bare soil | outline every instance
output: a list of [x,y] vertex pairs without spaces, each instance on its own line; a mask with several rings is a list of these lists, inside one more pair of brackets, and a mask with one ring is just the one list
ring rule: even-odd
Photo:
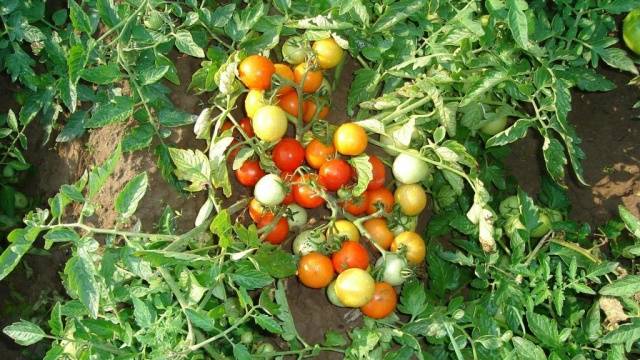
[[[618,204],[625,203],[637,216],[640,212],[640,150],[639,146],[640,122],[632,120],[639,114],[630,108],[639,97],[637,89],[626,85],[630,76],[603,68],[603,73],[618,84],[618,89],[606,94],[585,94],[575,91],[571,119],[583,141],[582,147],[586,154],[585,176],[591,187],[579,186],[573,178],[568,179],[570,197],[573,204],[572,217],[598,226],[616,213]],[[28,159],[34,166],[34,174],[24,186],[29,195],[44,199],[56,193],[61,185],[75,181],[89,167],[103,162],[111,153],[124,134],[125,125],[115,125],[91,131],[81,139],[69,143],[40,145],[42,136],[36,124],[31,129]],[[152,150],[145,150],[125,155],[98,198],[96,215],[90,221],[96,226],[109,227],[115,223],[116,215],[113,209],[113,200],[126,182],[142,171],[148,171],[150,189],[141,201],[136,220],[140,220],[143,229],[150,230],[165,205],[169,205],[180,214],[179,228],[184,231],[190,229],[200,206],[204,200],[203,195],[189,195],[178,192],[164,181],[159,173]],[[324,331],[330,329],[344,331],[361,323],[359,312],[332,306],[321,291],[306,288],[291,278],[287,284],[289,301],[299,332],[310,343],[322,342]],[[26,271],[22,265],[7,279],[0,283],[0,303],[4,309],[15,302],[15,293],[20,294],[27,303],[37,299],[44,289],[46,297],[60,296],[64,293],[58,275],[68,254],[66,249],[58,249],[50,256],[27,255],[26,262],[34,271]],[[506,166],[526,191],[536,195],[540,188],[540,175],[545,171],[540,156],[540,139],[530,132],[528,137],[514,145]],[[191,75],[199,66],[199,61],[188,57],[178,57],[177,62],[182,86],[172,86],[174,103],[185,111],[198,114],[206,99],[188,93],[187,88]],[[346,102],[348,86],[341,86],[334,96],[329,120],[338,123],[346,120]],[[37,351],[30,349],[31,356],[3,335],[0,342],[0,354],[7,359],[32,358]],[[196,141],[190,127],[175,130],[170,140],[179,147],[204,147],[204,142]],[[0,110],[17,109],[10,96],[12,85],[4,80],[0,94]],[[18,319],[23,312],[16,308],[15,312],[1,312],[0,328]],[[342,74],[341,84],[350,84],[356,66],[350,62]],[[234,182],[234,200],[250,193]],[[324,359],[340,358],[334,354],[322,354]],[[426,221],[421,221],[421,231],[426,227]],[[312,213],[317,217],[323,213]]]

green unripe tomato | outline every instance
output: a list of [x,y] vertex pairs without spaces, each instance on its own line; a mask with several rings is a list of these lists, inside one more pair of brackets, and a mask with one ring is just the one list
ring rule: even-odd
[[499,211],[501,215],[505,216],[512,215],[516,214],[517,215],[519,211],[519,201],[518,196],[514,195],[508,197],[503,200],[502,201],[499,206]]
[[338,298],[335,292],[335,281],[332,281],[328,287],[327,288],[326,293],[327,291],[327,296],[330,302],[334,305],[340,307],[345,307],[345,306]]
[[306,57],[305,42],[302,38],[298,37],[289,37],[285,42],[282,47],[282,51],[284,60],[291,64],[296,65],[301,63],[305,61]]
[[3,169],[3,176],[9,178],[15,176],[15,170],[10,165],[6,165]]
[[488,26],[490,19],[490,15],[487,14],[480,17],[480,22],[483,28]]
[[19,192],[15,192],[14,195],[14,203],[15,207],[19,209],[23,209],[27,207],[29,202],[28,199],[23,193]]
[[[258,345],[255,352],[257,354],[269,354],[275,352],[275,348],[274,347],[271,343],[266,343],[266,342]],[[270,358],[268,357],[262,357],[265,358]]]
[[252,343],[254,338],[253,332],[249,330],[243,333],[242,333],[240,338],[241,343],[248,345]]
[[550,231],[551,227],[551,221],[549,217],[544,211],[540,211],[539,214],[539,225],[531,231],[531,237],[535,238],[539,238],[545,235]]
[[623,39],[628,48],[635,53],[640,55],[640,7],[628,13],[623,22]]
[[492,136],[502,131],[506,128],[507,122],[507,116],[501,116],[494,119],[490,120],[483,125],[479,130],[484,134]]

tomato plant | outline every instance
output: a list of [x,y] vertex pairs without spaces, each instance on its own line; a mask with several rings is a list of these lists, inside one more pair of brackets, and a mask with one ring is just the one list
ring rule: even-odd
[[323,75],[321,71],[312,69],[305,63],[301,63],[296,66],[294,70],[294,79],[296,83],[300,86],[302,86],[302,90],[306,93],[312,93],[318,90],[322,83],[323,79]]
[[288,124],[286,116],[283,110],[276,106],[270,105],[266,105],[256,110],[256,112],[254,116],[252,125],[256,136],[260,139],[269,142],[274,142],[280,140],[285,135]]
[[391,212],[393,206],[395,202],[394,196],[389,189],[385,188],[379,188],[379,189],[368,191],[368,195],[367,198],[368,202],[367,209],[367,214],[372,214],[376,213],[379,209],[383,209],[387,213]]
[[339,64],[343,60],[344,52],[334,39],[329,38],[327,39],[322,39],[314,42],[312,48],[316,56],[319,67],[323,69],[329,69],[334,67]]

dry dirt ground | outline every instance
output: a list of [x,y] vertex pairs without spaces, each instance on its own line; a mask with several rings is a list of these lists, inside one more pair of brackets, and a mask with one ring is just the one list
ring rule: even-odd
[[[582,146],[588,157],[584,163],[586,179],[592,187],[579,186],[573,179],[569,179],[569,192],[573,205],[571,217],[597,226],[616,214],[617,204],[624,203],[637,215],[640,211],[640,150],[638,143],[640,132],[640,122],[633,120],[639,114],[630,108],[639,97],[637,89],[626,85],[630,78],[625,74],[603,69],[605,75],[617,83],[618,89],[606,94],[591,94],[575,93],[571,118],[584,142]],[[35,125],[31,130],[28,157],[35,170],[23,187],[26,192],[43,200],[56,193],[61,185],[74,181],[90,166],[101,163],[109,156],[124,133],[124,125],[115,125],[89,132],[82,139],[69,143],[40,145],[41,134]],[[155,155],[149,150],[125,155],[99,197],[97,215],[91,221],[97,226],[109,227],[117,219],[111,201],[128,180],[144,170],[149,174],[149,190],[140,205],[137,215],[145,230],[150,230],[166,204],[180,212],[179,228],[189,230],[203,200],[203,195],[187,196],[179,193],[163,181],[155,164]],[[23,265],[0,284],[0,303],[4,311],[0,312],[0,328],[17,319],[25,310],[34,312],[39,296],[50,297],[63,294],[58,275],[66,257],[66,249],[59,249],[50,256],[29,255],[26,262],[34,271],[28,272]],[[306,288],[293,279],[288,282],[290,305],[300,333],[311,343],[322,342],[323,333],[329,329],[343,330],[358,324],[361,320],[347,310],[332,306],[319,291]],[[539,191],[539,179],[544,169],[540,157],[540,139],[530,134],[527,138],[515,144],[506,165],[526,191],[535,194]],[[172,100],[185,111],[199,113],[206,99],[189,94],[186,89],[192,73],[200,66],[197,60],[185,57],[176,59],[183,86],[173,87]],[[335,94],[329,120],[335,122],[345,121],[347,86],[341,86]],[[194,139],[191,127],[176,130],[171,139],[179,147],[203,147],[204,143]],[[28,358],[21,349],[3,335],[0,344],[0,357],[8,359]],[[0,99],[0,111],[16,106],[10,95],[11,86],[5,80]],[[19,307],[6,307],[7,300],[17,301],[11,294],[21,294],[25,303]],[[354,67],[346,66],[340,84],[350,84]],[[243,188],[239,194],[248,194]],[[240,187],[235,184],[234,191]]]

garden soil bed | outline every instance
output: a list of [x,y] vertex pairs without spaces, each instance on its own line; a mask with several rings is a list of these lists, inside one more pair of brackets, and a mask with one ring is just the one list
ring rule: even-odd
[[[623,203],[637,215],[640,213],[640,121],[634,121],[639,113],[631,107],[639,99],[637,88],[626,85],[630,78],[626,75],[606,69],[602,72],[619,86],[616,90],[605,94],[596,93],[592,94],[574,93],[573,110],[570,117],[583,141],[582,147],[588,157],[584,162],[585,176],[591,187],[579,186],[574,179],[568,178],[569,194],[572,203],[572,218],[597,226],[616,214],[618,204]],[[110,155],[124,133],[124,126],[109,126],[86,134],[82,139],[70,143],[41,145],[42,133],[36,125],[31,127],[28,159],[35,167],[30,181],[25,181],[25,192],[43,201],[56,193],[61,185],[75,181],[89,166],[101,163]],[[149,191],[140,204],[136,219],[141,221],[143,230],[151,230],[164,206],[168,204],[179,213],[179,229],[189,230],[203,200],[203,195],[182,195],[162,179],[155,164],[155,156],[151,150],[125,155],[99,197],[97,215],[90,220],[94,225],[108,227],[116,221],[116,215],[112,203],[115,196],[129,179],[143,171],[147,171],[149,178]],[[56,249],[52,256],[30,255],[25,258],[31,272],[22,264],[5,280],[0,283],[0,327],[13,323],[25,307],[37,315],[37,300],[41,297],[64,296],[58,275],[68,254],[66,249]],[[303,287],[295,280],[289,280],[289,301],[299,332],[310,343],[320,342],[327,329],[343,330],[360,324],[360,313],[332,306],[321,292]],[[529,136],[515,144],[506,165],[524,189],[534,195],[539,191],[544,165],[540,158],[541,139],[530,132]],[[199,61],[185,56],[177,60],[183,86],[173,87],[172,100],[185,111],[197,113],[202,109],[205,98],[188,94],[186,89],[192,73],[199,68]],[[6,359],[41,358],[42,347],[22,349],[2,334],[0,353]],[[329,118],[333,122],[345,121],[347,85],[337,88]],[[191,127],[186,127],[175,131],[170,139],[180,147],[203,147],[205,142],[195,140]],[[4,112],[9,108],[17,109],[10,95],[11,85],[3,78],[0,100],[0,111]],[[354,65],[349,63],[345,68],[340,83],[350,84]],[[248,194],[243,188],[238,195]],[[48,313],[48,309],[41,309],[40,313]],[[422,221],[421,226],[423,230],[427,221]]]

